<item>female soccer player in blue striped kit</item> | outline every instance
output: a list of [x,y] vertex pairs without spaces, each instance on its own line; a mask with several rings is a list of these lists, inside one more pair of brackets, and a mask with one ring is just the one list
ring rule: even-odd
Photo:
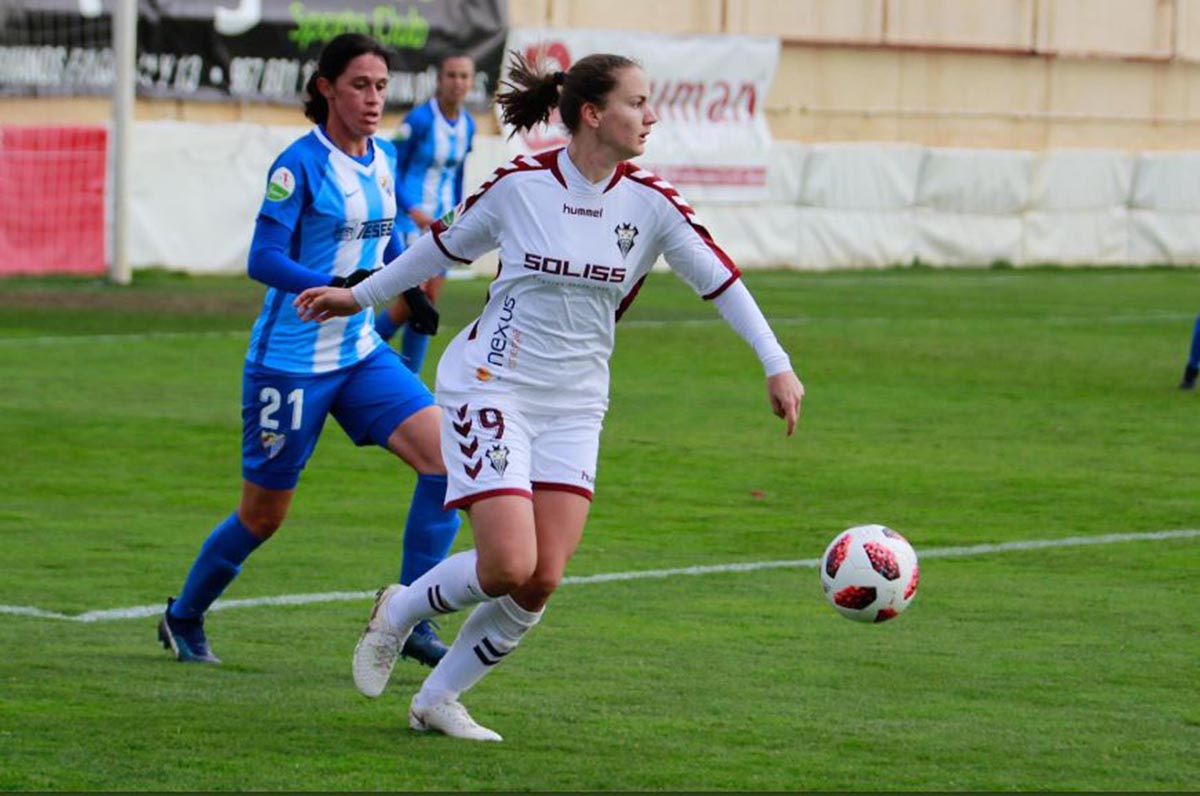
[[[401,228],[409,245],[439,218],[462,202],[466,155],[471,151],[476,124],[463,104],[474,83],[475,67],[470,56],[455,54],[443,58],[439,65],[435,96],[407,114],[393,141],[397,147],[398,181],[397,199],[403,211],[397,218],[397,226]],[[401,358],[411,371],[419,374],[429,345],[429,336],[409,316],[409,308],[404,300],[398,299],[376,317],[376,329],[385,340],[390,340],[402,326]],[[444,272],[428,280],[422,287],[431,303],[436,302],[446,278]]]
[[[170,599],[158,629],[160,641],[182,662],[220,663],[208,645],[203,626],[203,614],[239,573],[246,558],[282,525],[301,473],[313,451],[328,415],[332,415],[357,445],[376,444],[394,453],[416,470],[418,477],[405,529],[403,581],[410,582],[444,558],[460,525],[455,511],[443,509],[447,483],[439,441],[440,413],[429,391],[375,332],[372,308],[319,327],[302,322],[291,304],[295,294],[314,286],[354,284],[404,249],[394,222],[396,211],[395,151],[391,143],[374,135],[383,112],[389,73],[387,52],[369,36],[348,33],[330,40],[308,85],[305,113],[317,126],[284,150],[271,167],[248,261],[249,275],[269,286],[246,355],[243,382],[243,489],[238,509],[217,525],[203,545],[177,598]],[[428,625],[404,653],[432,667],[446,650]],[[415,289],[409,298],[430,323],[436,314]]]

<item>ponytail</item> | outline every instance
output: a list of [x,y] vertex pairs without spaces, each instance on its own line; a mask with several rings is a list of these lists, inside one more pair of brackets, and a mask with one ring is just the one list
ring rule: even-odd
[[564,126],[573,134],[579,129],[582,106],[587,102],[603,108],[607,101],[607,96],[617,84],[617,73],[622,69],[638,67],[638,63],[624,56],[612,54],[591,54],[577,61],[565,72],[543,73],[523,55],[512,50],[513,62],[507,80],[501,83],[509,88],[497,94],[496,101],[503,109],[502,116],[504,122],[513,126],[514,132],[531,129],[534,125],[548,121],[552,110],[557,106]]
[[529,130],[537,124],[547,122],[552,111],[559,103],[559,82],[554,74],[539,73],[534,65],[524,55],[512,50],[513,62],[506,79],[501,85],[507,88],[496,95],[495,101],[502,107],[502,120],[514,128],[514,133],[521,130]]

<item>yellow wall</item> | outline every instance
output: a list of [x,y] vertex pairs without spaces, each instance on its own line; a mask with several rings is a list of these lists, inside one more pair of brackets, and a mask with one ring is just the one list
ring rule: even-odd
[[[1197,148],[1200,143],[1200,0],[561,0],[509,0],[510,25],[528,27],[592,27],[682,33],[731,33],[781,36],[784,43],[779,68],[765,108],[775,137],[807,141],[902,140],[926,145],[1025,148],[1072,146],[1142,149]],[[137,117],[302,124],[299,108],[223,103],[138,101]],[[102,122],[109,111],[105,100],[0,100],[0,120],[24,123]],[[481,119],[484,134],[496,132],[491,116]]]

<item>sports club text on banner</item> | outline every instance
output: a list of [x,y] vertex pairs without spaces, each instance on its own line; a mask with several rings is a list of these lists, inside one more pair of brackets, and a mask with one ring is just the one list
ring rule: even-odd
[[[541,58],[545,68],[567,70],[574,61],[593,52],[609,52],[629,56],[642,64],[649,78],[652,104],[660,119],[649,139],[647,150],[639,163],[677,186],[689,200],[744,201],[760,198],[765,191],[771,135],[762,110],[778,63],[780,47],[778,38],[735,36],[674,36],[626,31],[534,29],[510,29],[506,49]],[[564,144],[567,136],[555,111],[549,124],[509,140],[514,154],[537,152]]]

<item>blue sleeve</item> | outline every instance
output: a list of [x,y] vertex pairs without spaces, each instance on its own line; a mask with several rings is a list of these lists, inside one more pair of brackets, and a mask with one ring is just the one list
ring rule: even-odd
[[454,200],[456,205],[460,204],[463,200],[466,156],[473,150],[473,142],[475,131],[475,123],[473,118],[468,112],[467,117],[467,142],[463,159],[460,163],[456,171],[454,193]]
[[385,248],[383,255],[383,264],[385,265],[401,254],[405,250],[404,235],[399,225],[393,225],[392,233]]
[[412,204],[404,194],[405,176],[415,152],[420,142],[424,129],[421,122],[421,116],[414,108],[405,118],[392,142],[396,149],[397,202],[401,210],[406,213],[411,209]]
[[298,293],[310,287],[327,286],[331,281],[331,276],[303,267],[288,255],[291,240],[292,230],[270,216],[263,214],[258,217],[248,260],[248,273],[251,278],[288,293]]
[[268,216],[289,229],[295,229],[306,204],[306,197],[312,195],[316,186],[307,185],[308,175],[304,167],[302,139],[290,146],[275,160],[270,169],[265,195],[259,211],[259,217]]

